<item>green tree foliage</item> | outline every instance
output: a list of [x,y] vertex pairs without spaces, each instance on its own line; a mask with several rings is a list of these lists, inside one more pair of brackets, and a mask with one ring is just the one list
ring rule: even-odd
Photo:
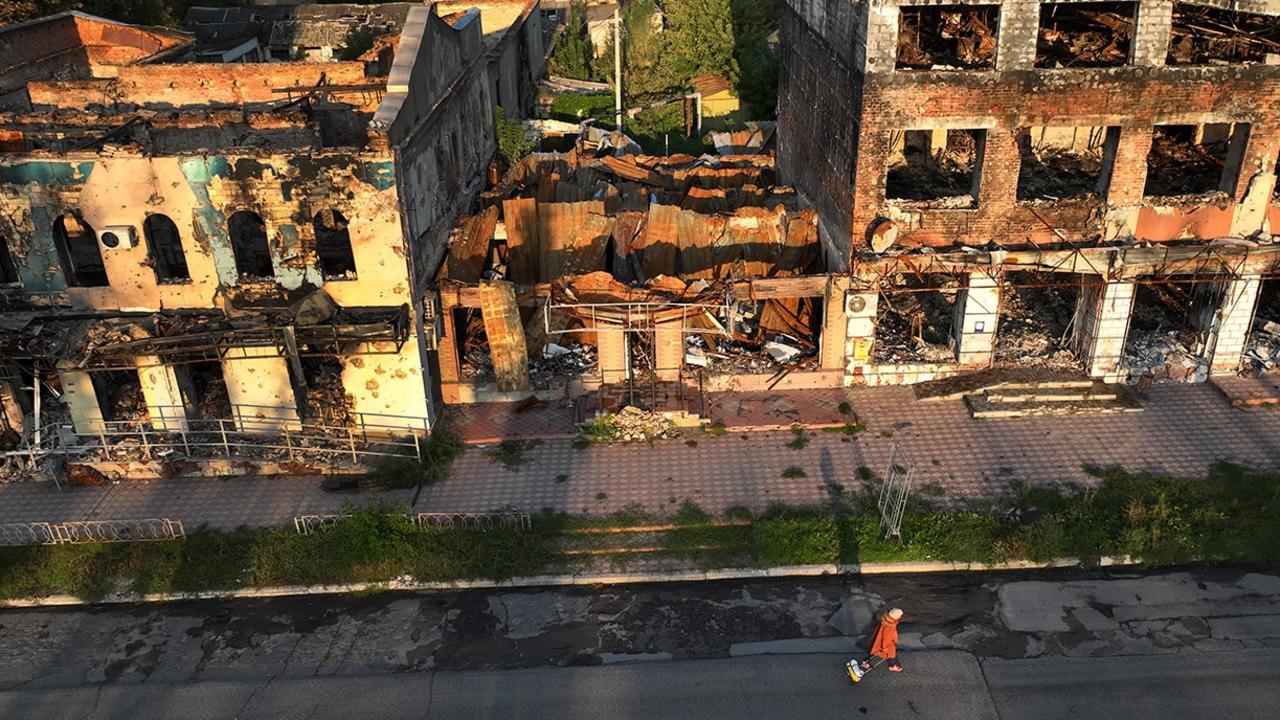
[[513,166],[522,158],[533,150],[533,141],[529,139],[520,123],[507,118],[502,108],[495,108],[495,132],[499,156],[508,167]]
[[669,45],[670,60],[674,71],[680,78],[687,80],[702,74],[719,74],[735,85],[739,77],[739,65],[734,55],[735,39],[730,0],[675,0],[666,4],[668,30],[671,34]]
[[[172,3],[165,0],[3,0],[0,4],[0,23],[11,23],[72,10],[132,24],[145,25],[174,25],[181,21],[181,15],[175,13],[177,3]],[[183,3],[180,9],[184,14],[188,4]]]
[[361,55],[370,50],[373,46],[375,35],[372,30],[365,28],[353,28],[347,33],[342,46],[338,50],[337,55],[339,60],[352,61],[359,59]]
[[771,119],[776,117],[777,90],[780,59],[776,47],[770,43],[770,37],[777,29],[778,0],[733,0],[732,7],[733,25],[737,43],[733,52],[741,72],[737,87],[737,94],[747,108],[748,116],[754,119]]
[[571,5],[564,30],[559,39],[549,63],[549,72],[554,75],[581,80],[592,80],[594,76],[592,65],[594,60],[594,48],[591,40],[587,33],[585,14],[585,3],[580,0],[575,0]]

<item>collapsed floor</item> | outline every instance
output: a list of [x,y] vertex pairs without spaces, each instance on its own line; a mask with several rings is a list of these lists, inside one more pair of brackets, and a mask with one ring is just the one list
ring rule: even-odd
[[509,283],[514,290],[490,316],[480,306],[447,308],[444,315],[456,336],[454,353],[460,379],[512,387],[542,388],[554,381],[589,375],[601,377],[602,342],[615,345],[620,334],[625,377],[660,372],[751,373],[813,365],[817,353],[820,314],[811,297],[752,299],[732,296],[731,285],[742,280],[795,277],[822,271],[814,211],[800,208],[793,189],[776,184],[772,155],[703,157],[589,156],[576,149],[568,153],[530,155],[482,196],[482,211],[458,224],[437,279],[446,297],[478,288],[484,298],[494,284]]
[[872,362],[880,364],[935,363],[955,362],[956,354],[952,334],[956,300],[960,287],[959,281],[949,276],[926,276],[927,280],[903,275],[886,279],[892,286],[882,287],[877,307],[875,334],[871,355]]
[[1058,368],[1077,368],[1082,365],[1070,346],[1081,289],[1073,284],[1082,281],[1078,276],[1047,273],[1017,272],[1006,275],[1001,298],[994,359],[996,364]]
[[1208,332],[1221,288],[1216,283],[1174,283],[1149,281],[1136,284],[1129,330],[1124,350],[1124,362],[1131,380],[1147,379],[1157,382],[1201,382],[1208,378],[1209,365],[1206,359]]
[[1258,302],[1253,325],[1253,330],[1246,344],[1245,357],[1246,369],[1254,373],[1273,372],[1280,370],[1280,278],[1270,278],[1263,282],[1259,292]]

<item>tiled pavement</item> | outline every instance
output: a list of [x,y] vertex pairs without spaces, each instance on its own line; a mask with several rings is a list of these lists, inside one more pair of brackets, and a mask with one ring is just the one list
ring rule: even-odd
[[[543,441],[525,450],[523,464],[508,470],[485,448],[471,448],[457,461],[451,479],[423,490],[416,509],[436,511],[477,511],[513,507],[535,511],[548,507],[576,512],[608,513],[638,502],[654,510],[673,509],[686,498],[714,513],[739,505],[762,509],[775,502],[800,505],[818,503],[827,498],[829,482],[855,488],[860,465],[883,474],[893,444],[900,441],[915,461],[917,484],[937,483],[950,498],[987,497],[1003,492],[1014,482],[1089,482],[1085,465],[1108,465],[1193,477],[1203,475],[1214,461],[1227,460],[1259,468],[1280,469],[1280,411],[1235,409],[1210,385],[1153,387],[1143,413],[972,420],[960,401],[918,402],[906,387],[849,390],[849,400],[867,431],[851,439],[840,433],[815,432],[804,449],[790,449],[791,432],[731,433],[722,437],[698,436],[694,447],[681,440],[575,449],[569,439]],[[0,521],[164,516],[182,519],[190,527],[280,524],[297,514],[330,511],[360,497],[325,494],[316,478],[267,479],[179,479],[60,491],[48,483],[22,483],[0,486]],[[384,502],[408,504],[411,490],[372,495]],[[803,469],[807,477],[786,479],[780,473],[791,465]]]

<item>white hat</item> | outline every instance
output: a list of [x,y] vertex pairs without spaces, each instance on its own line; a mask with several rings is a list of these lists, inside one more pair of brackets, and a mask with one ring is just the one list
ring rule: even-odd
[[888,616],[894,619],[899,619],[904,615],[903,611],[899,608],[894,608],[888,611]]

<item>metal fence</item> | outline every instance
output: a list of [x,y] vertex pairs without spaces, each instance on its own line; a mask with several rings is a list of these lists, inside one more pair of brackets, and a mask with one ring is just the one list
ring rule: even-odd
[[[473,529],[485,531],[502,528],[532,531],[532,518],[530,513],[511,511],[509,512],[455,512],[451,513],[435,512],[412,513],[407,515],[419,527],[439,527],[453,529]],[[295,516],[294,521],[295,530],[301,535],[311,535],[321,527],[337,523],[353,516],[348,514],[318,514]],[[389,515],[399,515],[399,513],[389,513]]]
[[165,518],[144,518],[129,520],[89,520],[85,521],[9,523],[0,523],[0,546],[14,546],[38,544],[67,544],[172,540],[186,537],[182,521]]
[[885,538],[896,537],[901,538],[900,532],[902,519],[910,489],[914,467],[901,444],[895,442],[892,448],[886,478],[881,488],[878,500],[878,507],[881,517],[880,526],[885,532]]
[[154,461],[199,460],[218,458],[255,458],[297,462],[327,462],[349,459],[353,464],[370,457],[422,457],[422,437],[429,431],[427,418],[353,413],[348,424],[327,424],[300,420],[291,408],[241,405],[233,406],[231,419],[188,420],[180,406],[152,408],[159,416],[147,420],[112,421],[100,418],[81,423],[81,433],[72,423],[49,425],[32,434],[39,442],[28,441],[22,448],[5,453],[10,456],[79,455],[98,454],[102,460],[141,460]]

